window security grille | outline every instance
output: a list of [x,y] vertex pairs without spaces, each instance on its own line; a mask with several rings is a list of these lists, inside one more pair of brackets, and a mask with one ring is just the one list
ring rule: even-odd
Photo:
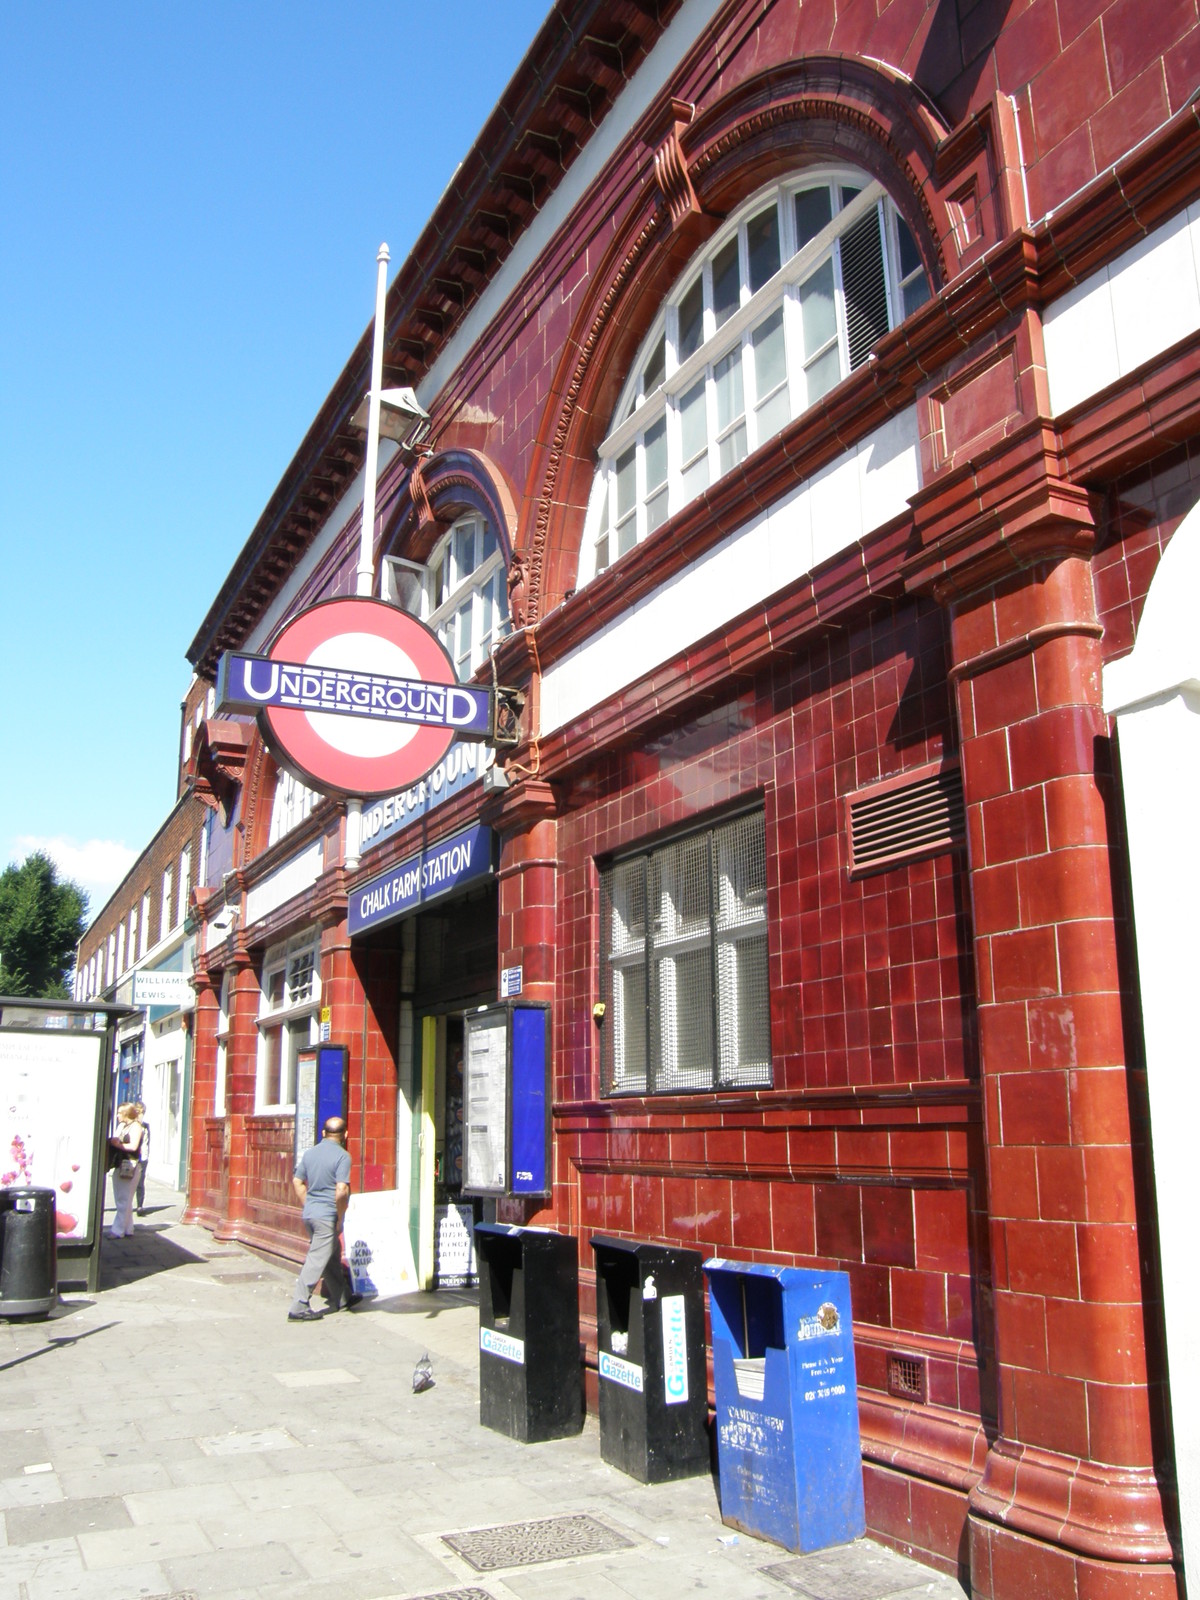
[[847,798],[847,820],[851,876],[863,875],[953,848],[965,840],[965,816],[960,769],[956,766],[928,767],[869,787]]
[[757,811],[611,864],[601,874],[601,970],[605,1018],[601,1039],[603,1094],[682,1093],[771,1083],[763,814]]

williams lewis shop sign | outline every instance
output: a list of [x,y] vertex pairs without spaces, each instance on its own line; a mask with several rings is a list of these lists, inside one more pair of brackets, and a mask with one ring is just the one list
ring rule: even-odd
[[493,870],[493,834],[490,828],[479,825],[425,848],[353,891],[349,898],[348,925],[350,935],[378,926],[474,881],[489,877]]

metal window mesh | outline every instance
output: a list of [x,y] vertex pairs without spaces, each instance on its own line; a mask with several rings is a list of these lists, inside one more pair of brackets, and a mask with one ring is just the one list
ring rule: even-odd
[[603,1094],[687,1092],[725,1086],[771,1083],[763,816],[756,812],[669,843],[645,854],[613,864],[601,873],[601,985],[606,1014],[601,1050]]

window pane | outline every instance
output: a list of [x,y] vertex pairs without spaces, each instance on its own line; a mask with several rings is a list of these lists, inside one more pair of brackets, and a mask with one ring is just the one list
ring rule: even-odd
[[931,298],[929,284],[922,269],[909,283],[905,284],[902,292],[903,304],[903,315],[906,317]]
[[646,1079],[646,977],[644,965],[616,969],[613,974],[613,995],[616,1050],[615,1073],[616,1086],[630,1090],[644,1087]]
[[801,191],[795,197],[795,209],[798,241],[797,248],[801,249],[814,238],[833,218],[829,187]]
[[485,564],[491,556],[495,555],[497,548],[496,534],[489,524],[485,523],[483,529],[483,548],[480,565]]
[[668,511],[668,493],[665,487],[648,498],[646,504],[647,534],[652,533],[667,519]]
[[702,377],[679,401],[681,429],[682,459],[686,464],[707,446],[707,419],[705,399],[706,382]]
[[836,335],[836,319],[834,291],[833,262],[828,260],[800,286],[805,354],[815,352]]
[[834,344],[821,356],[805,368],[807,404],[811,405],[837,385],[841,378],[839,349]]
[[786,351],[783,326],[783,311],[781,306],[753,332],[751,340],[754,352],[755,386],[756,396],[760,399],[778,387],[787,377]]
[[922,269],[923,265],[911,231],[901,218],[896,217],[896,225],[900,263],[900,275],[902,279],[908,278],[915,270]]
[[685,503],[703,491],[709,484],[709,464],[707,452],[700,454],[693,463],[683,469],[680,478],[682,501]]
[[720,473],[724,473],[746,457],[748,450],[747,430],[744,422],[720,439],[718,447]]
[[273,1105],[281,1103],[279,1098],[280,1078],[280,1056],[281,1029],[277,1027],[263,1030],[263,1061],[262,1096],[264,1104]]
[[681,363],[699,348],[703,335],[703,295],[702,280],[699,276],[685,294],[680,303],[678,313],[679,333],[676,359]]
[[661,384],[665,376],[665,333],[656,342],[643,371],[642,383],[644,395],[648,395]]
[[460,660],[469,661],[471,653],[473,638],[473,599],[469,598],[465,604],[458,609],[458,655]]
[[752,294],[764,285],[780,268],[780,249],[778,215],[778,208],[773,202],[770,207],[752,219],[747,225],[750,287]]
[[475,543],[476,525],[471,521],[455,530],[453,539],[454,547],[454,581],[457,586],[475,570]]
[[735,235],[715,256],[712,267],[713,293],[713,304],[716,326],[721,327],[738,308],[740,301],[740,279],[737,235]]
[[790,420],[790,397],[787,387],[781,387],[756,409],[757,431],[757,440],[761,444],[771,437]]
[[616,510],[618,522],[622,520],[634,509],[636,502],[636,446],[630,446],[616,461]]
[[656,489],[667,480],[667,467],[666,419],[662,416],[644,435],[644,455],[646,488],[648,493]]
[[852,186],[842,185],[840,188],[840,209],[844,209],[857,195],[861,193],[861,186]]
[[744,412],[741,351],[739,347],[714,366],[718,432],[722,432]]

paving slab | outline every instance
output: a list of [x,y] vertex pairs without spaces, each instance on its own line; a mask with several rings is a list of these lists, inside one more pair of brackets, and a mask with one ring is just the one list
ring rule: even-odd
[[[647,1487],[602,1462],[595,1417],[573,1438],[528,1447],[479,1427],[477,1308],[470,1292],[398,1297],[301,1325],[286,1322],[295,1272],[181,1224],[182,1197],[159,1190],[152,1215],[129,1239],[105,1245],[99,1294],[69,1296],[45,1322],[0,1324],[0,1367],[5,1387],[0,1460],[0,1600],[356,1600],[671,1600],[695,1594],[729,1600],[964,1600],[955,1582],[863,1540],[835,1559],[800,1558],[722,1525],[712,1476]],[[590,1516],[622,1535],[622,1548],[479,1572],[455,1554],[445,1536],[547,1519]],[[435,1386],[413,1394],[413,1366],[428,1353]]]

